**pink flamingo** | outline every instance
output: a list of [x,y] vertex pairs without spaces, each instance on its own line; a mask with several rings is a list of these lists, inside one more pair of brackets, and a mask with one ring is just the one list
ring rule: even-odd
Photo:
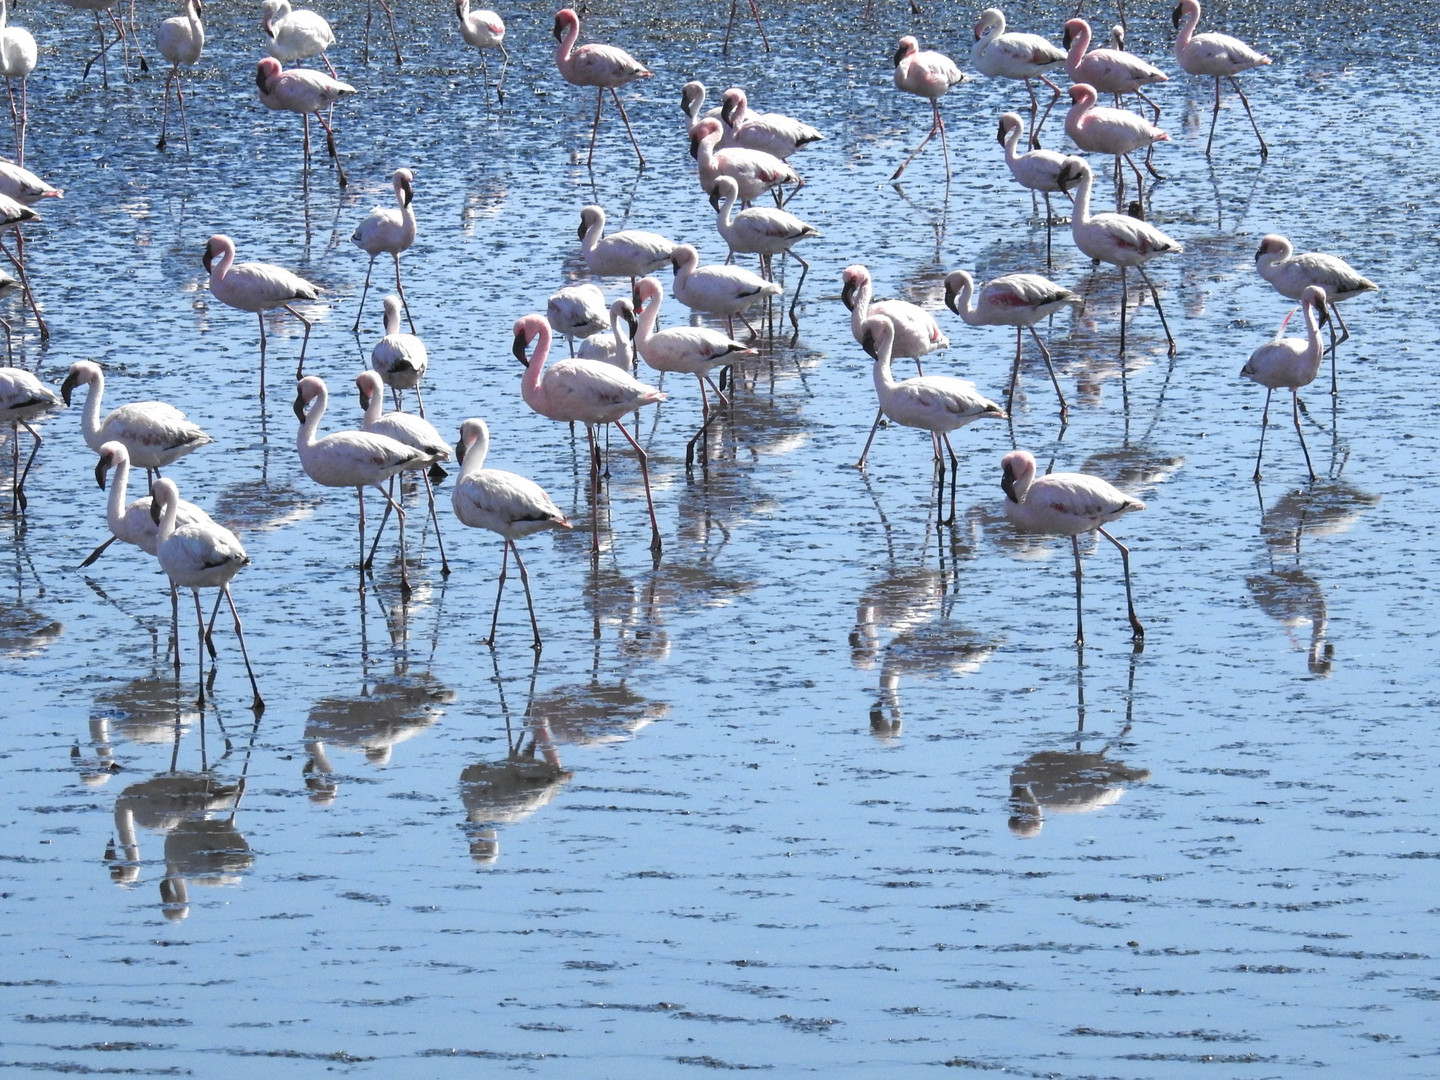
[[920,50],[916,37],[906,35],[901,38],[893,57],[894,68],[893,81],[897,89],[926,98],[932,104],[933,118],[932,128],[891,177],[895,181],[927,142],[938,132],[941,138],[945,161],[947,182],[952,177],[944,124],[938,108],[938,100],[953,87],[967,80],[950,58],[932,50]]
[[597,104],[587,165],[592,165],[604,91],[609,89],[630,137],[642,170],[645,162],[623,106],[615,90],[638,78],[649,78],[654,74],[626,51],[615,46],[592,43],[576,48],[580,30],[579,17],[573,9],[565,8],[556,13],[553,30],[557,42],[556,63],[563,78],[572,85],[597,87]]
[[256,84],[260,100],[267,108],[277,111],[289,111],[300,114],[304,122],[304,159],[308,163],[310,152],[308,118],[313,113],[327,134],[327,150],[335,165],[340,186],[348,186],[348,180],[340,163],[332,126],[321,114],[321,110],[331,108],[342,96],[357,93],[354,87],[317,71],[299,68],[282,70],[280,60],[267,56],[256,65]]
[[1194,34],[1202,12],[1199,0],[1181,0],[1172,13],[1172,22],[1178,32],[1174,47],[1174,54],[1181,68],[1189,74],[1215,77],[1215,101],[1206,153],[1209,158],[1221,100],[1221,78],[1228,79],[1243,103],[1259,142],[1261,159],[1268,157],[1268,149],[1261,134],[1248,101],[1235,76],[1244,71],[1272,64],[1271,58],[1258,52],[1247,44],[1231,36],[1217,33]]
[[[1024,81],[1031,100],[1032,146],[1038,146],[1039,133],[1061,91],[1044,73],[1065,63],[1066,54],[1046,39],[1036,34],[1007,32],[1005,15],[999,8],[988,8],[982,12],[974,27],[975,44],[972,48],[971,59],[977,70],[989,77]],[[1037,121],[1038,105],[1031,79],[1039,79],[1052,89],[1053,93],[1044,114]]]
[[1281,336],[1293,312],[1288,313],[1273,339],[1253,352],[1239,374],[1267,388],[1259,448],[1253,480],[1261,480],[1261,460],[1271,398],[1274,388],[1289,388],[1292,393],[1292,415],[1312,484],[1317,479],[1300,427],[1298,389],[1313,382],[1322,366],[1324,352],[1319,331],[1320,323],[1329,321],[1326,313],[1327,301],[1325,290],[1321,285],[1310,285],[1302,292],[1301,305],[1307,332],[1305,338]]
[[[1113,155],[1117,158],[1116,175],[1123,196],[1123,185],[1117,159],[1124,157],[1134,172],[1143,205],[1144,189],[1141,173],[1130,155],[1134,150],[1151,147],[1156,141],[1168,141],[1168,134],[1139,115],[1127,110],[1097,106],[1098,95],[1094,87],[1080,82],[1069,89],[1072,105],[1066,116],[1065,129],[1072,141],[1083,151]],[[1158,179],[1162,177],[1146,157],[1146,169]]]
[[765,151],[740,147],[720,148],[723,131],[722,121],[707,116],[698,121],[691,129],[691,151],[697,162],[701,189],[708,195],[714,191],[718,176],[729,176],[736,182],[741,201],[747,205],[767,190],[774,192],[777,207],[787,201],[779,194],[783,185],[792,184],[797,191],[804,181],[787,162]]

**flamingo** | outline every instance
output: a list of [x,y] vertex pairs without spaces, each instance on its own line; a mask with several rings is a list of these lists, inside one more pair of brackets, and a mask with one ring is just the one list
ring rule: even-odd
[[553,30],[557,42],[556,63],[563,78],[572,85],[597,87],[597,103],[587,166],[592,165],[604,92],[609,89],[634,147],[642,170],[645,162],[616,89],[638,78],[649,78],[654,74],[626,51],[615,46],[599,44],[589,44],[576,48],[580,30],[579,17],[573,9],[565,8],[556,13]]
[[1180,67],[1188,74],[1215,77],[1215,102],[1205,156],[1210,156],[1221,99],[1221,78],[1228,79],[1243,103],[1259,142],[1261,159],[1268,157],[1268,149],[1258,127],[1249,103],[1235,76],[1250,69],[1271,64],[1271,58],[1255,50],[1247,44],[1231,36],[1217,33],[1194,34],[1202,12],[1199,0],[1181,0],[1172,13],[1172,22],[1178,33],[1174,46],[1174,54]]
[[[442,563],[441,572],[443,578],[450,574],[436,513],[432,482],[439,482],[448,475],[440,463],[452,459],[451,450],[437,430],[425,418],[399,411],[383,413],[383,393],[381,376],[372,370],[359,373],[354,380],[363,410],[362,430],[367,433],[384,435],[428,455],[428,461],[413,465],[414,471],[419,471],[426,488],[429,514],[436,531],[437,544]],[[389,502],[378,527],[366,563],[371,564],[393,502],[395,475],[390,480]]]
[[315,11],[303,8],[294,9],[288,0],[263,0],[261,29],[270,40],[266,50],[270,56],[284,63],[296,63],[319,55],[333,77],[339,77],[328,58],[327,51],[335,42],[335,36],[329,22]]
[[508,53],[504,46],[505,24],[495,11],[487,9],[471,9],[469,0],[456,0],[455,10],[459,23],[461,36],[468,45],[479,51],[482,62],[482,76],[488,86],[488,64],[486,58],[486,50],[497,47],[502,54],[502,67],[496,85],[498,104],[504,103],[503,79],[508,60]]
[[1052,265],[1051,248],[1051,230],[1053,215],[1049,193],[1065,191],[1058,182],[1067,155],[1053,151],[1036,148],[1022,154],[1017,150],[1024,133],[1023,120],[1017,113],[1004,113],[999,119],[997,141],[1004,147],[1006,163],[1014,179],[1022,186],[1032,191],[1039,191],[1043,194],[1046,208],[1047,253],[1046,258],[1047,269]]
[[[6,80],[15,132],[16,157],[19,164],[24,165],[25,136],[28,120],[27,86],[28,76],[34,69],[38,61],[38,50],[35,40],[28,30],[8,24],[7,0],[0,0],[0,73]],[[18,114],[15,105],[12,79],[20,78],[22,87],[21,108]]]
[[308,165],[310,152],[308,118],[312,112],[327,133],[327,150],[335,165],[340,186],[348,186],[348,180],[340,163],[332,126],[321,114],[320,110],[329,108],[344,95],[357,93],[353,86],[319,72],[300,68],[283,70],[279,60],[268,56],[257,63],[256,84],[260,100],[269,110],[288,111],[300,114],[304,121],[304,158]]
[[[99,457],[94,473],[98,486],[104,491],[108,472],[113,468],[114,476],[107,503],[107,524],[112,535],[100,545],[80,564],[80,569],[92,565],[115,540],[138,547],[148,555],[156,556],[159,537],[159,526],[152,509],[154,497],[147,495],[128,502],[128,486],[131,458],[125,443],[113,440],[102,443],[98,450]],[[178,503],[177,524],[212,523],[210,515],[193,503],[182,499]]]
[[[744,321],[744,312],[770,296],[783,295],[782,287],[738,266],[728,265],[698,265],[698,251],[691,245],[679,245],[672,256],[674,275],[673,291],[676,299],[692,310],[724,317],[732,327],[736,314]],[[746,322],[754,336],[757,332]]]
[[[863,345],[863,324],[870,314],[883,315],[890,319],[893,327],[892,356],[906,356],[915,358],[919,374],[924,374],[919,358],[931,352],[948,348],[949,342],[932,315],[917,305],[901,300],[872,301],[872,279],[867,267],[861,264],[853,264],[845,269],[842,275],[842,301],[851,313],[851,330],[856,342]],[[856,468],[864,470],[870,446],[884,414],[880,406]]]
[[[945,279],[945,304],[969,326],[1005,325],[1016,327],[1016,352],[1006,407],[1010,411],[1020,364],[1023,328],[1028,327],[1043,356],[1059,399],[1062,424],[1068,421],[1068,407],[1058,382],[1049,351],[1035,329],[1035,324],[1070,305],[1083,306],[1083,297],[1038,275],[1025,273],[1005,275],[991,280],[976,290],[972,276],[964,269],[952,271]],[[976,302],[971,306],[972,293]]]
[[[158,50],[173,65],[166,81],[164,107],[162,114],[162,130],[157,145],[157,150],[165,150],[168,119],[168,103],[171,84],[175,84],[177,100],[181,115],[187,154],[189,153],[188,126],[184,113],[183,90],[177,80],[181,63],[189,66],[197,63],[202,53],[205,37],[201,14],[201,0],[180,0],[181,15],[165,19],[156,28],[156,42]],[[3,22],[4,0],[0,0],[0,22]]]
[[767,190],[774,194],[777,206],[784,205],[781,190],[784,185],[794,185],[796,191],[804,181],[784,160],[764,151],[737,147],[721,149],[722,122],[714,118],[705,116],[691,128],[691,152],[697,163],[700,186],[707,195],[713,192],[716,181],[722,175],[731,177],[737,184],[741,199],[747,205]]
[[1081,473],[1053,473],[1037,478],[1035,458],[1025,450],[1015,450],[1002,459],[1002,487],[1006,496],[1004,507],[1007,518],[1018,529],[1024,532],[1071,537],[1075,565],[1077,629],[1076,646],[1083,646],[1084,640],[1081,600],[1082,576],[1078,539],[1082,533],[1097,532],[1115,545],[1121,555],[1125,578],[1128,615],[1135,642],[1143,641],[1145,630],[1135,614],[1129,567],[1129,549],[1103,527],[1128,513],[1146,509],[1143,502],[1126,495],[1101,478]]
[[[199,664],[203,666],[207,635],[199,594],[201,588],[220,589],[231,609],[238,641],[252,688],[252,710],[259,715],[265,708],[245,647],[242,624],[228,583],[250,560],[234,533],[210,520],[178,523],[181,501],[175,481],[162,477],[153,487],[152,516],[159,518],[155,557],[172,583],[172,613],[176,627],[175,662],[177,677],[180,669],[180,648],[178,638],[178,588],[190,588],[194,597],[199,633]],[[202,709],[205,704],[205,681],[201,677],[198,704]]]
[[[1036,34],[1007,32],[1005,15],[999,8],[987,8],[980,15],[974,27],[975,43],[971,51],[971,61],[977,70],[989,77],[1024,81],[1031,100],[1031,146],[1039,147],[1039,132],[1061,92],[1045,73],[1066,62],[1066,53],[1046,39]],[[1053,93],[1044,115],[1037,120],[1038,105],[1031,79],[1039,79],[1052,89]]]
[[[873,378],[879,404],[884,415],[900,425],[930,431],[938,472],[937,519],[941,525],[953,523],[958,461],[949,440],[949,433],[984,418],[1007,419],[1007,414],[999,405],[985,398],[971,381],[948,376],[916,376],[897,383],[890,368],[896,334],[894,322],[885,314],[871,314],[862,325],[861,345],[874,360]],[[945,465],[941,452],[942,443],[951,461],[951,506],[949,519],[943,518]]]
[[405,556],[405,513],[381,484],[399,472],[431,465],[432,455],[384,435],[357,430],[345,430],[317,438],[317,428],[328,404],[328,391],[325,382],[317,376],[308,376],[298,382],[294,411],[301,424],[297,437],[297,449],[304,472],[319,484],[331,487],[354,487],[359,505],[359,588],[363,593],[368,565],[364,541],[365,526],[364,487],[373,486],[381,493],[397,515],[400,524],[401,576],[402,596],[410,593]]
[[625,372],[633,372],[634,340],[637,325],[635,307],[629,298],[621,297],[612,302],[609,309],[609,319],[610,331],[594,334],[584,339],[576,353],[579,358],[600,361],[616,367]]
[[[1069,88],[1072,105],[1065,118],[1065,130],[1077,147],[1084,151],[1124,157],[1134,171],[1142,202],[1144,195],[1143,181],[1138,167],[1130,156],[1132,151],[1151,146],[1157,141],[1168,141],[1168,134],[1139,115],[1127,110],[1097,106],[1098,94],[1093,86],[1081,83]],[[1162,178],[1146,158],[1146,167],[1157,179]],[[1121,182],[1117,160],[1117,184]]]
[[489,447],[489,431],[484,419],[472,418],[462,422],[457,453],[462,470],[452,493],[452,504],[456,517],[467,526],[487,529],[501,536],[505,542],[490,635],[484,642],[493,648],[509,553],[514,552],[526,596],[534,637],[533,647],[538,653],[542,646],[526,569],[515,544],[515,540],[549,529],[571,529],[571,523],[541,487],[529,479],[508,471],[484,467]]
[[410,169],[400,168],[394,172],[392,179],[397,204],[396,208],[374,207],[351,235],[352,242],[370,257],[359,310],[352,331],[358,331],[375,259],[382,253],[390,253],[394,261],[397,293],[403,305],[412,335],[415,329],[400,279],[399,255],[410,248],[416,239],[417,225],[413,202],[413,174]]
[[401,407],[400,390],[415,389],[420,417],[424,417],[425,412],[419,386],[428,368],[428,353],[423,342],[417,335],[400,333],[401,298],[394,295],[387,295],[384,301],[384,336],[372,349],[371,366],[385,384],[391,387],[395,395],[397,409]]
[[947,183],[951,177],[945,127],[938,108],[938,100],[953,87],[967,80],[951,59],[938,52],[920,49],[916,38],[908,35],[901,37],[893,58],[894,69],[893,80],[896,88],[928,99],[932,103],[933,118],[932,129],[890,178],[897,180],[922,147],[938,132],[941,137],[945,160]]
[[[597,424],[613,423],[635,450],[642,475],[652,529],[651,551],[658,557],[662,543],[651,495],[646,454],[620,420],[640,407],[666,400],[666,394],[605,363],[573,358],[559,361],[545,370],[551,339],[550,328],[544,316],[534,314],[521,317],[514,325],[513,355],[526,369],[521,385],[523,399],[534,412],[553,420],[585,423],[590,451],[592,491],[595,509],[592,521],[592,551],[599,552],[598,517],[599,482],[598,453],[594,429]],[[535,349],[527,356],[527,350],[533,341]]]
[[[701,114],[707,95],[707,89],[703,83],[693,80],[682,85],[681,98],[682,113],[689,119],[688,129],[692,129],[701,118]],[[717,118],[721,116],[722,106],[716,106],[705,112],[704,116]]]
[[1294,256],[1292,244],[1284,236],[1269,234],[1263,237],[1256,255],[1256,268],[1260,275],[1282,295],[1293,300],[1299,300],[1310,285],[1318,285],[1325,291],[1327,301],[1342,329],[1340,337],[1336,340],[1333,322],[1330,326],[1332,371],[1332,395],[1338,394],[1338,384],[1335,366],[1335,347],[1349,338],[1349,331],[1337,306],[1339,302],[1370,291],[1378,291],[1378,285],[1358,273],[1339,257],[1323,253],[1304,253]]
[[1292,393],[1292,414],[1312,484],[1317,480],[1300,425],[1298,389],[1312,382],[1318,375],[1324,356],[1319,330],[1320,323],[1329,321],[1326,309],[1329,302],[1324,286],[1313,284],[1305,288],[1301,297],[1301,309],[1306,325],[1305,338],[1280,336],[1294,311],[1287,315],[1273,339],[1253,352],[1239,374],[1267,388],[1259,448],[1253,480],[1261,480],[1261,460],[1271,398],[1275,388],[1289,388]]
[[161,401],[142,401],[121,406],[108,413],[102,421],[100,417],[105,386],[103,370],[91,361],[78,361],[72,365],[61,387],[61,395],[68,407],[76,386],[87,385],[87,396],[81,422],[82,434],[87,445],[98,453],[107,442],[115,441],[125,445],[132,463],[158,476],[160,469],[214,440],[176,408]]
[[601,331],[609,322],[609,313],[603,291],[596,285],[587,282],[563,287],[550,295],[547,301],[547,320],[554,331],[564,336],[569,344],[571,357],[575,356],[574,337],[586,338]]
[[732,214],[740,191],[734,179],[728,176],[719,176],[711,195],[711,202],[717,211],[717,230],[726,242],[732,255],[742,253],[759,255],[764,278],[774,281],[772,259],[775,254],[788,254],[802,265],[802,275],[793,292],[788,314],[798,334],[798,322],[795,311],[803,283],[810,267],[805,259],[793,251],[793,245],[802,240],[821,235],[818,230],[787,211],[777,208],[754,207]]
[[741,147],[763,151],[783,160],[788,158],[799,149],[824,139],[824,135],[813,127],[784,114],[772,113],[757,114],[749,110],[746,92],[742,88],[734,87],[725,90],[719,115],[724,129],[723,147]]
[[[13,456],[12,489],[13,507],[19,511],[26,510],[27,500],[24,491],[24,483],[43,440],[30,421],[62,404],[61,399],[35,376],[22,368],[0,367],[0,421],[7,422],[12,428],[12,450]],[[19,467],[18,430],[23,426],[34,438],[34,446],[23,471]]]
[[605,236],[606,214],[602,207],[592,204],[582,208],[577,236],[582,244],[582,255],[590,273],[599,276],[625,276],[630,278],[633,291],[636,279],[668,266],[675,247],[675,242],[657,233],[641,230],[625,230]]
[[687,444],[686,457],[687,468],[693,463],[696,443],[707,431],[711,417],[706,388],[708,383],[723,404],[727,399],[709,378],[715,368],[732,364],[738,357],[755,355],[756,351],[713,329],[695,326],[680,326],[657,331],[656,327],[664,296],[663,286],[655,277],[645,277],[637,284],[637,296],[641,305],[635,341],[637,352],[653,371],[694,374],[699,382],[702,396],[702,426]]
[[[100,50],[85,63],[82,78],[87,78],[95,60],[99,59],[102,64],[102,86],[108,90],[108,49],[117,43],[122,43],[125,53],[125,63],[128,68],[128,48],[124,25],[113,11],[119,0],[61,0],[74,10],[94,12],[97,33],[100,43]],[[103,11],[107,13],[118,35],[114,41],[107,42],[99,15]],[[148,72],[148,66],[142,53],[140,59],[141,72]]]
[[1132,216],[1113,213],[1090,214],[1090,199],[1094,175],[1085,159],[1072,156],[1062,172],[1062,183],[1079,178],[1071,223],[1072,237],[1078,249],[1093,259],[1119,266],[1121,270],[1122,292],[1120,351],[1125,349],[1126,308],[1128,303],[1127,268],[1134,267],[1150,290],[1167,337],[1169,355],[1176,353],[1176,343],[1169,330],[1157,292],[1144,269],[1144,264],[1162,254],[1183,252],[1183,247],[1158,229]]
[[1154,111],[1154,122],[1158,124],[1161,109],[1144,91],[1144,87],[1169,80],[1168,76],[1161,70],[1120,47],[1089,50],[1093,32],[1087,21],[1081,18],[1073,18],[1065,23],[1063,41],[1067,50],[1066,70],[1072,82],[1089,84],[1099,92],[1115,95],[1117,106],[1121,95],[1134,93]]

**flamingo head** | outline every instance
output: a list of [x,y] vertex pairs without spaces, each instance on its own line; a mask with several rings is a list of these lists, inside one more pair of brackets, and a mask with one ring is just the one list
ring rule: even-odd
[[1024,491],[1028,488],[1035,473],[1035,460],[1027,451],[1017,450],[1006,455],[1002,460],[1002,478],[1001,487],[1009,501],[1019,504]]
[[271,56],[258,61],[255,79],[258,90],[263,94],[269,94],[274,81],[280,74],[282,69],[281,62]]
[[578,27],[579,19],[577,14],[573,9],[565,8],[556,13],[553,29],[553,34],[556,40],[560,41],[568,30],[573,27]]
[[208,240],[202,256],[202,265],[207,274],[211,272],[212,265],[214,260],[218,254],[218,246],[215,239],[217,238],[213,237]]
[[735,118],[737,114],[743,115],[747,107],[746,93],[743,89],[737,87],[728,89],[724,92],[721,110],[721,119],[724,125],[733,127],[735,123]]
[[514,324],[513,333],[512,354],[522,366],[528,370],[529,364],[529,359],[527,355],[527,350],[531,337],[528,317],[519,320]]
[[690,150],[692,158],[698,159],[698,152],[701,146],[708,140],[718,138],[722,130],[721,121],[713,117],[707,117],[694,124],[691,129]]
[[468,13],[469,4],[469,0],[456,0],[455,7],[455,11],[457,18],[463,21]]
[[1273,255],[1283,260],[1288,253],[1287,251],[1291,246],[1285,238],[1277,234],[1268,234],[1262,238],[1255,257],[1257,262],[1265,257]]
[[1075,83],[1070,89],[1069,94],[1073,105],[1093,105],[1097,99],[1097,91],[1087,83]]
[[949,309],[957,315],[961,314],[958,299],[960,293],[973,289],[974,285],[972,276],[966,270],[956,270],[947,275],[944,282],[945,289],[944,302]]
[[1005,21],[1003,13],[998,8],[986,8],[980,15],[974,27],[974,34],[976,41],[980,40],[999,27],[1003,27]]
[[1178,30],[1182,21],[1189,13],[1189,9],[1193,8],[1198,12],[1199,4],[1194,0],[1180,0],[1172,13],[1172,24],[1174,28]]
[[1057,174],[1056,181],[1059,187],[1063,190],[1081,181],[1082,177],[1090,172],[1088,164],[1084,159],[1074,156],[1067,158]]
[[894,332],[894,324],[888,317],[881,315],[872,315],[866,319],[862,325],[860,343],[865,352],[877,361],[883,357],[888,359],[893,348]]
[[587,234],[597,220],[603,219],[603,212],[598,205],[589,205],[582,208],[580,216],[580,223],[577,233],[578,239],[583,242]]
[[373,397],[380,389],[381,384],[379,375],[373,371],[365,371],[356,376],[354,383],[357,389],[362,410],[368,410]]
[[293,405],[293,410],[298,419],[303,423],[306,418],[306,407],[324,391],[324,382],[317,376],[306,376],[297,383],[297,395]]
[[174,481],[167,478],[159,478],[154,483],[151,489],[151,496],[150,517],[155,524],[159,524],[164,512],[169,506],[177,501],[179,496],[178,488]]
[[1003,147],[1012,132],[1018,130],[1021,125],[1021,120],[1017,113],[1004,113],[999,119],[997,133],[997,140]]
[[892,60],[893,65],[897,66],[907,57],[919,51],[918,39],[910,35],[900,37],[896,50],[893,55]]
[[98,461],[94,471],[94,476],[100,488],[105,489],[107,472],[123,457],[128,463],[128,453],[123,444],[114,441],[105,443],[100,449]]
[[1328,313],[1328,299],[1324,288],[1319,285],[1310,285],[1303,291],[1301,299],[1302,305],[1308,305],[1316,310],[1318,324],[1323,326],[1328,324],[1330,320]]
[[1082,18],[1072,18],[1065,23],[1062,39],[1062,46],[1068,50],[1075,39],[1083,36],[1088,38],[1091,32],[1088,23]]
[[860,264],[855,264],[843,270],[842,279],[842,301],[848,310],[853,311],[857,300],[857,294],[864,283],[869,281],[869,276],[867,268]]
[[90,384],[100,373],[98,366],[88,361],[78,361],[72,365],[65,379],[61,385],[61,396],[67,408],[71,403],[72,393],[77,386],[83,384]]
[[393,183],[397,196],[397,200],[402,208],[410,206],[413,201],[413,171],[403,168],[396,170],[393,179]]
[[698,81],[689,81],[682,87],[681,100],[682,113],[694,120],[698,118],[699,111],[706,95],[706,87]]

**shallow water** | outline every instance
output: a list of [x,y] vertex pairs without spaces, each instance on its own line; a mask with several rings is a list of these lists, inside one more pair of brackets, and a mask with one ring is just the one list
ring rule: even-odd
[[[506,108],[490,108],[447,8],[399,5],[403,72],[378,38],[362,64],[363,7],[331,8],[341,41],[331,58],[361,93],[335,110],[348,191],[318,155],[305,185],[296,123],[255,103],[256,16],[215,7],[204,63],[186,83],[192,147],[155,152],[163,75],[79,79],[94,21],[60,6],[12,14],[42,40],[26,162],[67,191],[29,236],[30,270],[54,336],[46,344],[13,299],[17,360],[57,385],[75,359],[102,362],[110,404],[155,397],[180,405],[217,440],[171,470],[183,493],[238,530],[253,561],[234,586],[267,709],[257,721],[225,619],[211,707],[196,710],[193,630],[178,685],[166,656],[170,614],[156,565],[136,551],[112,549],[84,574],[73,569],[106,532],[76,407],[45,420],[25,522],[4,521],[0,651],[9,696],[0,852],[4,955],[0,1062],[10,1071],[220,1075],[462,1075],[480,1068],[553,1076],[677,1075],[683,1066],[888,1076],[946,1064],[963,1072],[1075,1077],[1434,1076],[1437,1050],[1435,700],[1437,502],[1417,483],[1437,454],[1431,370],[1440,102],[1414,45],[1430,21],[1416,4],[1367,13],[1233,4],[1205,15],[1277,58],[1243,81],[1272,150],[1262,165],[1241,110],[1227,103],[1208,165],[1209,86],[1178,77],[1159,94],[1174,142],[1161,148],[1152,219],[1187,246],[1153,272],[1180,349],[1172,362],[1151,307],[1135,312],[1124,362],[1117,355],[1118,282],[1056,235],[1054,279],[1087,292],[1087,310],[1044,327],[1072,409],[1063,437],[1045,370],[1028,348],[1013,420],[963,430],[957,525],[936,529],[924,436],[882,430],[864,475],[852,469],[875,405],[869,369],[838,300],[841,268],[867,262],[879,290],[940,308],[944,273],[1041,270],[1045,234],[998,156],[994,116],[1024,99],[1020,88],[979,80],[945,99],[954,180],[928,146],[896,189],[885,179],[925,131],[927,105],[892,90],[888,54],[905,31],[968,64],[969,15],[899,4],[767,7],[768,56],[742,19],[730,58],[720,56],[723,5],[587,13],[582,38],[622,43],[656,71],[624,98],[650,165],[642,174],[608,104],[592,175],[583,165],[593,101],[554,73],[549,7],[510,9]],[[509,326],[582,267],[573,233],[583,203],[724,255],[685,152],[678,87],[692,76],[813,121],[828,137],[794,159],[808,182],[790,208],[817,226],[797,345],[767,343],[693,475],[682,458],[700,411],[689,379],[665,380],[671,400],[639,418],[666,550],[652,565],[638,471],[615,444],[602,555],[592,562],[583,448],[521,404]],[[379,335],[379,296],[351,335],[366,260],[347,239],[400,164],[414,168],[422,237],[402,261],[410,304],[432,358],[426,409],[447,437],[471,414],[489,419],[495,464],[532,475],[574,519],[576,531],[523,541],[546,647],[537,663],[513,573],[494,651],[485,647],[500,545],[455,523],[440,487],[448,582],[411,492],[411,599],[402,604],[391,532],[366,595],[356,592],[354,500],[309,482],[294,455],[290,370],[301,340],[294,319],[271,318],[268,409],[257,403],[256,321],[211,299],[199,258],[212,231],[326,286],[306,361],[334,390],[326,431],[356,417],[347,385]],[[1305,432],[1321,481],[1310,487],[1279,395],[1260,486],[1251,481],[1262,394],[1235,373],[1289,310],[1251,268],[1261,234],[1344,255],[1383,288],[1346,305],[1338,405],[1315,383]],[[1069,545],[1014,536],[1002,517],[998,458],[1017,444],[1056,468],[1097,472],[1148,502],[1114,529],[1130,547],[1145,649],[1131,650],[1115,553],[1085,544],[1087,649],[1077,655]],[[953,348],[929,364],[1003,395],[1013,346],[1008,331],[972,329],[941,310]],[[1127,5],[1131,47],[1172,71],[1168,5]],[[1011,8],[1015,27],[1052,31],[1071,13]],[[1041,809],[1012,804],[1012,783],[1030,787]]]

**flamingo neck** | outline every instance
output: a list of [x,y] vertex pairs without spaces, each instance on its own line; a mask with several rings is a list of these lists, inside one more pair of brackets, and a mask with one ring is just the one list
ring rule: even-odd
[[1074,194],[1074,201],[1072,209],[1072,223],[1083,226],[1090,224],[1090,199],[1093,182],[1093,174],[1087,169],[1081,173],[1079,182]]
[[221,248],[220,253],[212,263],[210,275],[213,287],[214,282],[224,278],[233,264],[235,256],[235,251],[233,245],[226,245]]
[[1177,53],[1186,50],[1190,45],[1194,31],[1199,21],[1200,11],[1198,5],[1187,9],[1182,19],[1175,43],[1175,49]]
[[87,445],[94,445],[99,436],[100,426],[100,415],[105,385],[103,373],[97,366],[88,383],[86,403],[82,418],[82,432]]
[[476,434],[474,440],[466,449],[461,469],[461,479],[472,479],[483,470],[489,447],[489,437],[487,429],[481,428]]
[[663,301],[663,294],[657,294],[652,297],[648,296],[638,315],[635,343],[638,347],[644,347],[656,329],[659,311]]
[[179,500],[178,492],[172,486],[169,490],[171,496],[167,498],[160,522],[156,541],[157,549],[167,541],[174,533],[177,519]]
[[1307,355],[1316,374],[1317,374],[1323,360],[1324,352],[1320,331],[1319,317],[1314,304],[1302,304],[1303,314],[1307,329]]
[[605,224],[603,217],[596,217],[591,221],[582,238],[582,249],[586,255],[593,255],[599,243],[603,238],[603,232]]
[[723,234],[733,225],[732,216],[733,209],[738,197],[738,188],[734,193],[721,197],[717,213],[717,229]]
[[383,406],[384,387],[380,379],[376,378],[366,380],[367,390],[371,391],[368,396],[361,427],[368,427],[375,423],[381,418]]
[[884,397],[898,385],[893,376],[891,366],[892,360],[893,340],[883,340],[877,343],[876,356],[873,367],[873,380],[878,396]]
[[851,323],[852,333],[858,341],[861,335],[861,327],[867,316],[872,293],[872,284],[867,277],[856,290],[853,307],[851,311]]
[[1087,22],[1082,28],[1077,30],[1072,38],[1069,51],[1069,64],[1076,65],[1082,60],[1092,40],[1092,34]]
[[567,67],[571,59],[572,53],[579,36],[579,24],[576,20],[568,23],[557,46],[556,57],[557,66]]
[[530,325],[537,330],[533,349],[530,355],[526,371],[522,378],[522,396],[528,398],[540,389],[544,366],[548,358],[548,353],[551,343],[551,333],[547,322],[542,318],[537,318]]
[[297,449],[309,449],[315,445],[319,423],[328,405],[328,392],[323,387],[312,401],[308,411],[297,435]]
[[978,307],[972,305],[974,286],[973,281],[962,279],[963,283],[957,298],[957,304],[958,314],[967,325],[975,326],[980,324],[977,320]]
[[107,522],[113,534],[118,535],[123,521],[127,501],[130,464],[127,456],[116,458],[107,507]]
[[1004,150],[1007,164],[1013,167],[1018,161],[1021,156],[1018,151],[1018,145],[1023,132],[1023,125],[1018,124],[1008,132],[1004,144]]

